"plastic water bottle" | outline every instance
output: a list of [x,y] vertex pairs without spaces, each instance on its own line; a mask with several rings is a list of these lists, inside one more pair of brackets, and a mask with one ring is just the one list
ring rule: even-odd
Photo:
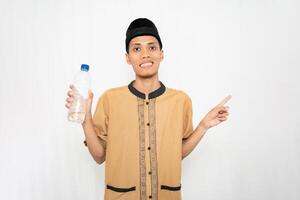
[[86,102],[88,95],[88,91],[90,88],[91,83],[91,79],[88,70],[89,72],[89,65],[85,64],[81,64],[81,70],[75,75],[73,83],[74,87],[73,92],[74,96],[74,100],[71,105],[68,112],[68,120],[74,122],[81,123],[84,121],[85,117],[86,106]]

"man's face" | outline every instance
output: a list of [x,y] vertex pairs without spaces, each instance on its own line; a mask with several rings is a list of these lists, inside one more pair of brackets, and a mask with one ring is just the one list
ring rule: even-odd
[[161,61],[163,60],[163,52],[164,51],[160,50],[160,46],[158,41],[155,37],[151,36],[139,36],[132,39],[129,44],[129,49],[127,54],[126,52],[126,59],[127,63],[132,65],[135,72],[136,76],[143,78],[149,78],[154,76],[157,75],[159,66]]

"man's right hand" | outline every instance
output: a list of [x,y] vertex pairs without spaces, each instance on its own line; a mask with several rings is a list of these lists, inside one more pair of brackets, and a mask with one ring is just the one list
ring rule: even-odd
[[[82,124],[88,120],[91,120],[92,118],[91,110],[92,106],[93,96],[94,96],[91,90],[89,90],[88,95],[88,97],[86,103],[86,113],[84,122]],[[70,87],[70,89],[67,93],[68,97],[66,99],[65,107],[69,110],[74,100],[75,89],[74,85],[71,84],[69,87]]]

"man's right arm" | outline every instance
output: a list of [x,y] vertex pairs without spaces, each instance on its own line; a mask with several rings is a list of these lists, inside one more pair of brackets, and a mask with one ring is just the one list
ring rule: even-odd
[[[85,143],[89,150],[93,158],[98,164],[102,164],[105,160],[105,144],[100,139],[97,135],[91,112],[92,103],[93,99],[93,95],[92,91],[89,90],[88,96],[86,104],[86,113],[84,122],[82,124],[85,136]],[[72,89],[67,92],[68,98],[66,99],[66,103],[65,105],[69,110],[74,100],[74,94],[73,90],[75,90],[74,85],[70,85],[70,89]]]
[[101,141],[99,137],[97,136],[94,125],[93,121],[90,117],[90,119],[86,120],[82,123],[82,127],[84,131],[85,137],[85,141],[90,153],[95,161],[100,165],[101,164],[105,161],[105,156],[106,154],[104,145]]

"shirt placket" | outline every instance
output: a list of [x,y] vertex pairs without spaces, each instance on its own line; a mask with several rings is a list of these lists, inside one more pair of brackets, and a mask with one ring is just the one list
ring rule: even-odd
[[151,160],[150,155],[151,147],[149,137],[150,122],[149,121],[149,104],[150,104],[148,99],[145,99],[144,102],[144,116],[145,138],[145,155],[146,173],[146,183],[147,197],[150,199],[152,199],[152,195],[151,184],[152,186],[151,179]]
[[140,140],[140,188],[141,200],[144,200],[148,199],[157,200],[158,184],[157,162],[156,143],[156,138],[155,115],[155,98],[153,99],[138,99],[139,109],[139,118]]
[[147,122],[148,130],[148,136],[147,138],[149,162],[150,166],[148,173],[148,176],[151,181],[151,195],[149,195],[149,199],[157,200],[158,194],[158,175],[157,166],[156,137],[156,122],[155,124],[156,118],[155,110],[156,106],[156,98],[154,98],[147,101],[146,100],[147,109],[148,113],[147,114],[148,124]]

